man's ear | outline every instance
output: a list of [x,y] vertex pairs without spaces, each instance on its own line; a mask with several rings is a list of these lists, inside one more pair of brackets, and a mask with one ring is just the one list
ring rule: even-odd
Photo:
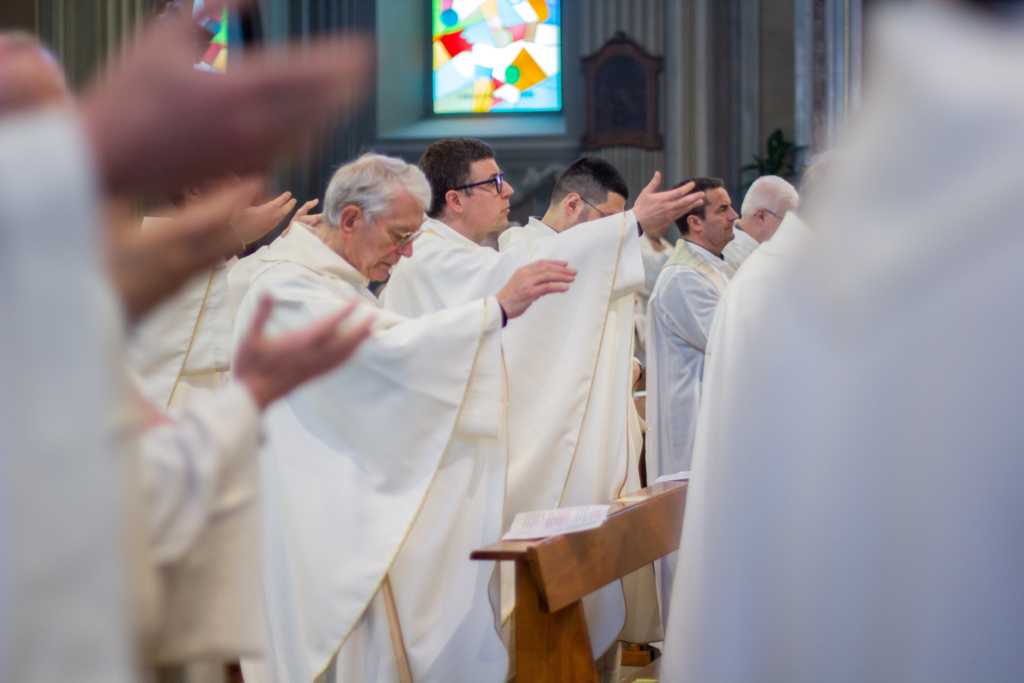
[[355,224],[359,219],[363,217],[363,213],[360,207],[353,205],[349,205],[344,207],[339,216],[338,225],[339,230],[347,237],[353,234],[355,230]]
[[203,191],[201,187],[197,185],[190,185],[183,188],[182,194],[187,201],[197,201],[203,197]]
[[461,201],[461,198],[458,191],[454,190],[449,190],[445,196],[446,203],[449,209],[456,213],[462,214],[463,208]]
[[580,196],[576,193],[569,193],[562,202],[566,210],[569,215],[575,215],[576,213],[583,204]]
[[699,232],[698,228],[702,228],[703,222],[698,216],[694,215],[687,216],[687,223],[690,233]]

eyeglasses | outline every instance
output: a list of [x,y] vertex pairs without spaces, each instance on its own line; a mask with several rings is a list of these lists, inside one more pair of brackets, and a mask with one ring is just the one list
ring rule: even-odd
[[602,211],[596,206],[591,203],[581,196],[580,197],[581,201],[582,201],[594,210],[598,212],[603,218],[609,216]]
[[[421,229],[409,232],[398,235],[398,239],[396,243],[396,247],[400,248],[414,241],[423,234],[424,230]],[[392,238],[396,236],[392,234]]]
[[503,173],[499,173],[493,178],[475,183],[453,188],[455,190],[466,190],[475,187],[493,183],[496,189],[497,194],[501,195],[503,188]]
[[781,221],[782,219],[783,221],[783,217],[765,208],[763,210],[777,218]]

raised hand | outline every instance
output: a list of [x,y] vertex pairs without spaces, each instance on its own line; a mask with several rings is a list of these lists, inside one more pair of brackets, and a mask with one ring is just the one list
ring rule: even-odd
[[538,260],[518,269],[496,296],[499,303],[509,319],[517,318],[524,313],[534,301],[547,294],[569,291],[569,283],[573,282],[577,271],[569,267],[566,261]]
[[232,222],[238,232],[240,239],[247,245],[260,239],[284,220],[294,207],[298,200],[292,198],[291,192],[284,192],[283,194],[267,203],[258,206],[248,207],[237,212],[232,218]]
[[668,226],[671,222],[684,215],[704,201],[704,192],[692,192],[694,186],[692,182],[671,190],[656,192],[662,180],[660,173],[656,171],[651,181],[644,189],[637,198],[632,209],[637,220],[646,231],[649,227],[653,232]]
[[91,142],[106,191],[115,194],[167,191],[233,171],[243,174],[264,169],[279,155],[312,141],[321,130],[339,122],[339,115],[350,111],[363,99],[373,69],[374,51],[371,40],[353,37],[334,39],[297,48],[247,55],[241,65],[222,76],[192,70],[193,29],[188,21],[167,21],[151,29],[122,60],[85,94],[80,107],[86,135]]
[[320,200],[314,199],[305,203],[296,213],[292,218],[292,222],[301,222],[312,227],[318,227],[322,218],[322,214],[310,214],[309,211],[315,207]]
[[259,302],[251,327],[239,347],[233,362],[233,378],[246,386],[261,410],[306,382],[333,369],[347,360],[370,334],[373,317],[368,317],[361,323],[341,326],[356,308],[357,304],[351,303],[334,313],[298,331],[272,338],[264,335],[263,330],[273,311],[274,301],[266,294]]

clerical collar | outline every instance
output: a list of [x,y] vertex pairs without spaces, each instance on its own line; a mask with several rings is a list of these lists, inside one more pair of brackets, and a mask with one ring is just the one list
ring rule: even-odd
[[533,225],[538,227],[542,229],[542,231],[546,230],[553,234],[558,234],[558,231],[557,231],[549,225],[543,222],[543,220],[539,217],[531,216],[528,222],[527,226]]
[[692,246],[697,248],[706,253],[714,256],[724,262],[724,254],[717,254],[702,246],[684,237],[683,239]]
[[289,261],[323,274],[366,287],[369,282],[357,269],[318,238],[313,228],[301,223],[292,223],[289,234],[274,241],[266,252],[259,256],[260,260],[267,262],[280,261]]
[[428,218],[423,224],[421,229],[425,232],[432,232],[443,239],[457,242],[478,247],[479,245],[441,221],[432,218]]

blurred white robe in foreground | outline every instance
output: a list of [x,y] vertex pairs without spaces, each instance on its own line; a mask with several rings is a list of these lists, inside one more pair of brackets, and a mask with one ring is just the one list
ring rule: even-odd
[[151,658],[155,663],[168,665],[199,662],[223,663],[262,654],[265,635],[261,605],[259,483],[258,439],[260,434],[260,410],[246,388],[234,383],[215,393],[205,392],[194,395],[190,406],[175,421],[159,425],[139,436],[140,476],[145,498],[152,560],[159,572],[164,593],[160,628]]
[[[701,512],[684,520],[680,568],[661,668],[662,680],[672,683],[735,681],[892,681],[941,683],[1024,681],[1024,457],[1024,362],[1024,317],[1019,312],[1024,284],[1024,176],[1018,159],[1024,136],[1024,25],[985,18],[952,4],[917,3],[886,10],[874,31],[873,90],[866,93],[860,129],[848,143],[850,167],[832,179],[821,204],[809,206],[808,220],[816,228],[792,272],[765,283],[760,314],[749,317],[748,333],[758,338],[729,359],[729,373],[715,383],[715,402],[743,420],[738,430],[710,430],[705,454],[692,476],[688,503]],[[994,220],[979,221],[979,207],[999,207]]]
[[22,683],[77,681],[84,683],[127,683],[134,679],[133,650],[137,633],[131,624],[128,538],[125,533],[125,475],[121,450],[126,425],[117,409],[125,397],[119,385],[119,310],[103,266],[100,198],[88,141],[71,114],[36,112],[0,120],[0,456],[0,680]]
[[[377,315],[375,333],[345,365],[270,406],[265,417],[267,440],[263,454],[265,595],[269,644],[263,667],[245,662],[246,682],[307,683],[313,680],[398,682],[396,652],[401,650],[392,634],[400,630],[414,681],[443,683],[503,681],[508,666],[488,592],[494,563],[469,561],[469,552],[499,539],[505,476],[500,345],[501,313],[494,297],[413,321],[380,310],[363,277],[302,224],[293,224],[290,233],[242,262],[238,277],[231,277],[232,299],[240,301],[236,345],[262,293],[273,295],[276,304],[267,331],[277,333],[306,326],[353,300],[362,304],[358,316]],[[398,623],[390,621],[382,585],[389,577]]]
[[[615,302],[641,288],[643,280],[636,222],[631,211],[592,222],[553,236],[508,242],[514,238],[502,236],[508,246],[500,254],[478,245],[438,220],[428,219],[422,227],[427,233],[417,241],[413,256],[398,263],[381,300],[384,307],[411,318],[496,294],[518,268],[538,259],[562,259],[579,272],[567,292],[542,297],[502,332],[502,349],[508,377],[508,483],[505,494],[505,529],[517,512],[603,502],[624,492],[630,482],[629,441],[624,419],[630,378],[631,339],[605,335],[606,324],[620,322]],[[612,643],[625,622],[625,606],[621,590],[615,584],[589,597],[585,607],[594,652],[598,655]],[[507,618],[513,603],[507,571],[502,590],[502,616]],[[602,354],[615,361],[616,368],[602,375],[594,374]],[[617,457],[610,460],[604,456],[613,449]]]

